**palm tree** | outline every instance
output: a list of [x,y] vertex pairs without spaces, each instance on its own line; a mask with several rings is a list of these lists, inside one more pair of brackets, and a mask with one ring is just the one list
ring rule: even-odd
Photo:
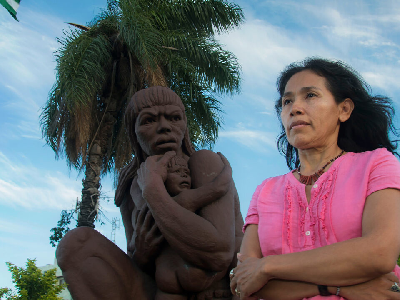
[[86,26],[66,32],[63,38],[59,39],[61,46],[56,53],[57,69],[57,77],[41,116],[41,124],[44,138],[58,156],[65,156],[69,166],[81,170],[85,169],[85,177],[83,181],[82,198],[77,226],[94,226],[94,221],[97,215],[99,200],[100,176],[112,170],[116,173],[132,159],[133,153],[123,126],[123,117],[127,101],[137,90],[156,85],[167,86],[173,89],[181,98],[187,109],[188,124],[192,139],[197,147],[211,146],[215,142],[221,122],[220,115],[221,111],[220,104],[216,97],[222,94],[232,94],[239,91],[240,75],[240,67],[234,55],[223,49],[215,39],[214,34],[226,31],[238,26],[244,19],[241,7],[223,0],[108,0],[107,8]]

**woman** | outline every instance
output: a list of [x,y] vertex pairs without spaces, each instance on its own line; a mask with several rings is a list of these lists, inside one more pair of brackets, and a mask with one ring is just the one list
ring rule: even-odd
[[278,140],[278,148],[286,157],[287,164],[292,171],[285,175],[267,179],[257,189],[252,199],[244,227],[245,233],[238,258],[240,262],[231,273],[231,290],[242,299],[301,299],[306,298],[321,299],[329,294],[331,299],[400,299],[398,284],[399,268],[396,264],[400,249],[400,164],[394,156],[396,145],[388,138],[388,131],[395,133],[392,121],[393,110],[389,98],[369,96],[367,84],[352,69],[340,62],[312,58],[300,63],[291,64],[281,75],[277,82],[280,95],[275,107],[282,123],[282,132]]

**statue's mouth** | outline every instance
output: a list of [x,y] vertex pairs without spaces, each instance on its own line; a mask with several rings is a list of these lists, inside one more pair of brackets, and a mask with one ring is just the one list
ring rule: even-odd
[[171,144],[171,143],[175,144],[176,142],[176,140],[172,138],[164,139],[166,138],[161,138],[156,141],[156,146],[161,146],[167,144]]
[[180,185],[181,188],[185,188],[190,189],[191,186],[189,182],[185,181],[183,182],[181,182]]

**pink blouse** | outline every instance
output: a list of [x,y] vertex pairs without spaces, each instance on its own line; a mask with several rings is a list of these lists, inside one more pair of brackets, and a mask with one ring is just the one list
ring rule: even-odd
[[[348,153],[340,157],[332,163],[331,167],[312,185],[310,202],[308,204],[305,192],[305,185],[299,182],[292,173],[267,179],[262,184],[258,186],[252,198],[243,230],[250,224],[258,224],[258,233],[263,256],[291,253],[309,250],[362,236],[362,216],[366,198],[373,192],[388,188],[400,189],[400,163],[392,154],[385,149],[375,149],[377,150],[360,153]],[[317,296],[308,299],[345,299],[337,296],[323,297]],[[400,268],[396,265],[395,273],[400,278]]]

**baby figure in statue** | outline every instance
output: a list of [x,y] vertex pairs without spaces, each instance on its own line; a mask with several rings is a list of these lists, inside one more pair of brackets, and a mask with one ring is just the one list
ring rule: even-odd
[[[155,278],[158,288],[155,299],[158,300],[170,300],[191,299],[187,292],[198,292],[206,290],[214,281],[216,277],[225,275],[217,272],[206,271],[193,266],[188,263],[173,249],[165,242],[161,252],[155,262]],[[197,211],[201,208],[215,201],[227,192],[232,181],[231,169],[227,160],[220,154],[225,166],[221,173],[211,182],[197,189],[191,189],[191,177],[187,162],[183,157],[173,157],[167,167],[167,177],[165,181],[165,187],[170,196],[181,206],[193,212]],[[220,296],[226,297],[230,294]]]

